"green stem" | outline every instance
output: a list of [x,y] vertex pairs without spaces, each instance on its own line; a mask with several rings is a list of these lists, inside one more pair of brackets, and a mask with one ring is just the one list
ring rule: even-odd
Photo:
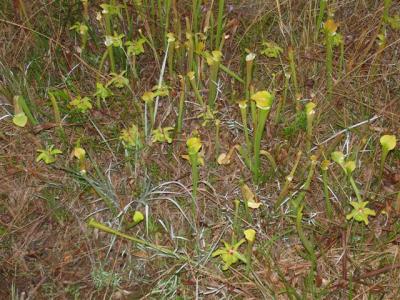
[[358,201],[361,202],[362,202],[362,200],[360,192],[352,176],[350,174],[349,176],[349,180],[352,187],[356,195]]
[[313,154],[311,157],[311,164],[307,178],[298,195],[292,202],[292,205],[296,213],[301,206],[306,194],[306,192],[309,188],[311,183],[312,177],[313,177],[317,161],[316,162],[316,158]]
[[315,254],[314,247],[310,240],[308,240],[303,230],[302,225],[302,216],[303,204],[297,211],[296,223],[296,227],[298,235],[304,247],[308,253],[312,266],[313,271],[315,271],[317,266],[317,259]]
[[221,42],[222,37],[223,21],[224,3],[226,1],[222,0],[219,0],[218,3],[218,7],[217,26],[217,30],[215,44],[215,48],[221,50],[222,46],[222,40]]
[[[115,65],[115,61],[113,49],[113,45],[109,45],[108,47],[107,45],[107,50],[110,61],[111,71],[115,73],[116,70]],[[105,24],[106,32],[107,36],[111,36],[112,34],[111,18],[110,18],[109,14],[106,14],[105,17]]]
[[261,141],[265,126],[265,125],[270,109],[258,109],[258,119],[256,131],[255,135],[254,148],[254,162],[253,175],[254,173],[255,182],[258,184],[260,177],[260,155]]
[[300,107],[297,99],[300,94],[299,88],[298,85],[296,69],[296,65],[294,56],[294,52],[293,48],[290,47],[288,51],[288,55],[291,73],[291,80],[295,90],[295,97],[296,107],[296,111],[300,110]]
[[322,167],[322,173],[323,185],[323,189],[325,201],[326,214],[331,221],[333,217],[333,210],[332,205],[330,200],[328,184],[328,175],[327,168]]
[[319,5],[319,12],[318,17],[316,23],[316,28],[315,39],[317,38],[321,29],[322,22],[324,17],[327,3],[327,0],[320,0]]
[[247,163],[249,168],[251,169],[251,160],[250,156],[251,150],[251,144],[247,122],[247,105],[245,105],[240,108],[243,127],[245,135],[246,144],[245,157],[246,163]]
[[179,99],[178,122],[177,120],[177,133],[180,134],[182,130],[183,124],[183,114],[185,98],[185,89],[186,87],[185,80],[181,75],[180,77],[181,89]]
[[326,37],[326,70],[327,90],[327,100],[330,101],[332,97],[333,89],[333,37],[332,33],[327,30],[326,31],[325,35]]
[[300,160],[301,158],[302,153],[300,150],[297,154],[296,160],[294,165],[289,175],[286,177],[284,186],[283,187],[274,206],[276,210],[280,205],[281,205],[288,193],[297,168]]
[[204,107],[204,102],[202,97],[200,93],[198,88],[197,87],[195,80],[194,72],[189,72],[188,75],[187,75],[192,88],[195,94],[195,96],[200,105]]

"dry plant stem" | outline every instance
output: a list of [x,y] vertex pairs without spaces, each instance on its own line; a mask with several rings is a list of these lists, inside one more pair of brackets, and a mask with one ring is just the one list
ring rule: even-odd
[[291,184],[298,166],[300,159],[301,159],[302,151],[299,151],[297,154],[295,163],[290,173],[286,178],[285,183],[282,189],[274,206],[276,210],[281,204],[282,204],[288,194]]

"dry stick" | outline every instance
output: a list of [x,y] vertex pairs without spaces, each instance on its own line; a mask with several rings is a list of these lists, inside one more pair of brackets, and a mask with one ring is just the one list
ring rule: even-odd
[[[170,42],[168,42],[167,45],[165,54],[162,65],[159,78],[158,84],[158,88],[161,88],[163,81],[164,74],[166,67],[167,59],[168,55],[168,51]],[[154,114],[152,117],[153,119],[153,124],[155,124],[156,117],[158,108],[159,96],[157,96],[155,101]]]
[[317,144],[315,144],[317,145],[310,150],[313,151],[318,147],[326,143],[340,135],[350,130],[365,124],[370,123],[381,117],[382,116],[376,115],[370,119],[366,120],[363,121],[348,127],[336,133],[322,142]]
[[400,263],[396,264],[388,265],[379,269],[372,271],[366,273],[355,278],[353,281],[357,281],[371,277],[382,274],[383,273],[396,269],[400,268]]

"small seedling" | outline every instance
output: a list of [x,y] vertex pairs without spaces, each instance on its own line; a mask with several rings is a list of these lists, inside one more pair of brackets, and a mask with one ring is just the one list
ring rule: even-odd
[[123,34],[117,34],[115,31],[113,35],[106,35],[105,38],[104,44],[108,47],[112,46],[113,47],[118,48],[122,48],[124,44],[123,42],[123,38],[126,36]]
[[103,85],[102,83],[97,82],[96,85],[96,91],[93,96],[95,96],[97,99],[97,107],[100,108],[100,98],[103,102],[104,101],[109,97],[114,95],[113,94],[111,90]]
[[368,220],[368,216],[375,216],[376,212],[366,207],[369,202],[367,201],[351,201],[350,203],[353,208],[353,209],[346,217],[347,220],[353,219],[359,222],[364,222],[366,226],[369,222]]
[[346,219],[349,219],[353,218],[357,221],[363,221],[367,226],[368,222],[368,215],[375,216],[375,211],[365,207],[369,201],[362,201],[361,195],[359,190],[352,176],[353,171],[355,170],[356,166],[355,162],[350,160],[346,161],[342,152],[336,151],[331,154],[332,160],[339,164],[343,170],[347,177],[356,195],[358,202],[352,201],[350,203],[354,208],[352,212],[346,216]]
[[122,72],[118,74],[113,72],[109,74],[112,78],[107,82],[106,87],[113,86],[119,89],[126,87],[129,87],[129,79],[124,76],[126,72],[127,71],[122,71]]
[[73,30],[81,36],[81,49],[84,49],[86,46],[88,35],[88,31],[89,29],[87,25],[83,23],[79,22],[76,22],[71,28],[70,26],[70,30]]
[[130,128],[126,129],[123,129],[119,138],[121,140],[124,147],[129,150],[138,150],[142,148],[143,146],[140,136],[139,130],[137,126],[133,124],[132,124]]
[[268,41],[264,41],[262,44],[263,48],[261,51],[261,53],[269,58],[278,58],[283,51],[283,50],[279,45],[274,42]]
[[130,63],[133,74],[133,76],[137,79],[139,78],[138,73],[136,67],[136,57],[145,52],[144,45],[146,43],[146,39],[142,38],[133,41],[129,41],[125,43],[126,49],[126,54],[129,59],[130,57]]
[[171,142],[172,144],[172,139],[171,134],[174,129],[174,127],[165,127],[163,128],[159,127],[159,128],[152,131],[152,141],[153,143],[158,142],[162,143],[166,142],[170,144]]
[[237,242],[237,243],[232,245],[224,241],[223,240],[224,246],[224,247],[217,250],[212,253],[212,257],[222,256],[221,257],[222,261],[224,262],[224,266],[222,268],[223,272],[224,271],[228,270],[231,266],[239,261],[241,261],[246,264],[247,264],[247,260],[245,256],[238,251],[238,249],[242,244],[246,242],[245,238]]
[[62,151],[58,149],[54,149],[54,145],[52,145],[45,149],[39,149],[36,151],[40,153],[36,158],[36,162],[43,161],[46,163],[44,164],[50,164],[55,162],[56,160],[56,156],[63,153],[62,152]]
[[89,97],[84,97],[78,96],[72,100],[69,104],[69,107],[75,109],[80,112],[82,113],[86,113],[88,110],[92,109],[92,105]]

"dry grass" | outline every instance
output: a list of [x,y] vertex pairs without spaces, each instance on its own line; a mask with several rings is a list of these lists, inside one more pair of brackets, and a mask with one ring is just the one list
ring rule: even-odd
[[[332,1],[331,5],[345,41],[345,73],[335,75],[333,101],[326,103],[325,50],[321,37],[315,42],[314,8],[319,1],[267,1],[237,2],[227,0],[226,31],[230,36],[225,42],[223,64],[242,77],[244,50],[259,51],[263,40],[273,40],[285,50],[280,60],[257,56],[253,83],[256,90],[267,89],[275,91],[278,99],[283,93],[283,69],[288,70],[287,46],[295,48],[298,80],[304,99],[312,98],[317,105],[314,142],[320,160],[336,149],[344,150],[359,163],[354,177],[377,215],[368,226],[344,220],[349,210],[348,199],[354,196],[339,168],[332,166],[329,175],[335,218],[330,221],[326,215],[319,166],[306,194],[303,228],[315,247],[317,266],[313,279],[308,278],[313,266],[296,231],[295,218],[286,203],[274,213],[273,207],[285,179],[292,169],[297,151],[305,148],[306,132],[295,125],[296,116],[294,94],[291,88],[281,123],[275,124],[275,109],[271,112],[262,146],[272,154],[279,166],[276,174],[266,174],[264,182],[257,187],[251,184],[251,173],[236,152],[227,166],[216,164],[215,129],[213,125],[202,126],[201,111],[192,92],[187,93],[183,134],[175,137],[172,144],[148,143],[133,168],[129,168],[119,137],[120,130],[140,121],[140,116],[132,101],[140,102],[140,96],[157,84],[160,69],[150,49],[137,58],[141,81],[130,81],[132,92],[116,89],[114,98],[100,109],[94,107],[87,118],[72,116],[66,119],[64,140],[54,126],[53,113],[46,91],[50,88],[66,89],[70,96],[93,94],[97,78],[109,78],[107,72],[96,70],[104,48],[102,31],[95,18],[98,6],[90,2],[89,14],[93,35],[89,37],[88,52],[81,56],[75,51],[80,41],[68,28],[76,21],[82,19],[79,1],[48,1],[47,6],[37,1],[25,1],[29,23],[18,8],[18,1],[4,1],[0,7],[0,61],[4,67],[0,72],[0,299],[9,299],[14,290],[13,299],[214,299],[295,299],[296,295],[302,299],[400,299],[399,217],[400,163],[398,147],[387,160],[382,186],[378,190],[374,181],[379,167],[379,137],[387,132],[400,136],[400,104],[399,31],[389,30],[387,48],[378,56],[376,43],[383,7],[381,1]],[[249,219],[241,209],[242,229],[253,227],[257,232],[251,273],[246,275],[245,266],[237,265],[225,273],[220,270],[219,260],[210,256],[223,240],[230,241],[234,217],[234,200],[243,198],[240,187],[242,180],[248,184],[263,204]],[[244,86],[221,71],[217,118],[221,121],[220,152],[226,152],[235,145],[244,143],[239,109],[233,101],[244,96]],[[87,227],[89,216],[120,231],[134,210],[144,212],[147,220],[127,232],[154,244],[172,249],[189,260],[174,259],[154,250]],[[186,153],[186,140],[196,129],[202,138],[205,164],[201,167],[196,220],[191,216],[191,167],[181,156]],[[24,94],[36,106],[35,115],[41,124],[22,128],[14,126],[8,113],[13,113],[12,98],[15,94]],[[179,98],[179,80],[166,75],[165,80],[171,88],[169,97],[160,101],[157,123],[163,127],[174,126]],[[87,170],[90,182],[74,172],[76,164],[72,151],[78,139],[89,155]],[[35,162],[38,150],[50,144],[55,145],[64,151],[53,166]],[[304,154],[289,193],[294,196],[300,192],[308,171],[308,157]],[[155,20],[132,20],[147,35],[154,25],[153,38],[160,39],[160,29]],[[118,208],[118,215],[112,214],[96,188],[101,189]],[[369,119],[378,116],[373,122],[359,126],[325,142],[340,130]],[[189,0],[188,7],[178,7],[184,25],[184,17],[190,15]],[[400,14],[400,6],[395,0],[389,13]],[[202,92],[206,97],[208,84],[204,74]],[[65,103],[60,103],[63,116],[69,112]],[[162,60],[164,52],[161,46],[156,50]],[[265,171],[270,167],[266,159],[262,164]],[[192,228],[197,224],[198,232],[194,235]],[[135,17],[133,4],[128,8]]]

